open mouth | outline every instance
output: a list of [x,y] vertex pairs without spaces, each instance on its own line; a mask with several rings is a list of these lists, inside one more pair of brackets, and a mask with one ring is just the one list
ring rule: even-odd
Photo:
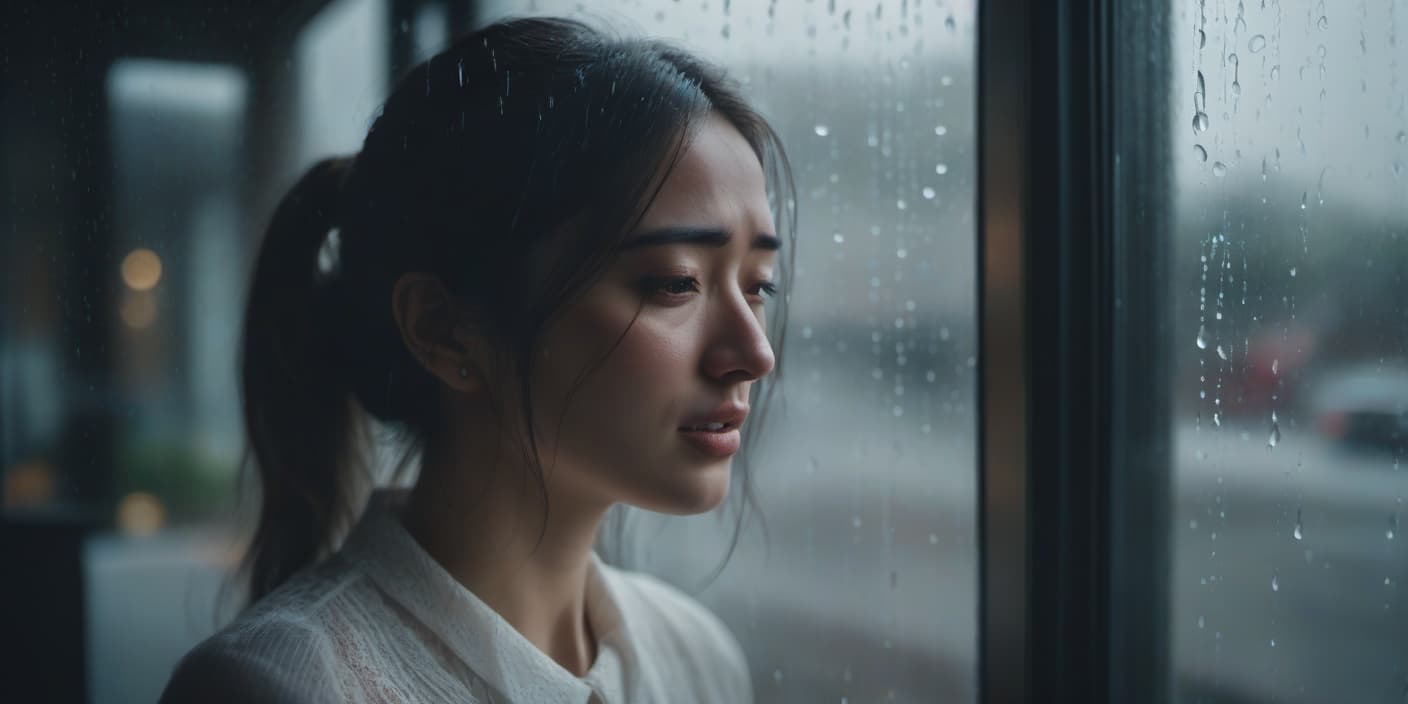
[[720,423],[716,422],[697,426],[686,426],[678,429],[685,432],[726,432],[736,427],[731,423]]

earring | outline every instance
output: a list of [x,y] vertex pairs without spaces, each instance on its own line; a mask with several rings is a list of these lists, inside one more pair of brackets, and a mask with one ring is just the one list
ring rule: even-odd
[[469,374],[467,368],[462,366],[458,369],[458,373],[461,378],[467,378]]

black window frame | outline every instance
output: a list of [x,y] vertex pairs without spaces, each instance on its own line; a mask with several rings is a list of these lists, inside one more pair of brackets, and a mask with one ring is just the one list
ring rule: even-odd
[[1157,372],[1166,368],[1169,316],[1156,295],[1165,289],[1170,206],[1168,113],[1160,92],[1171,84],[1165,7],[1152,2],[989,0],[979,3],[978,77],[979,469],[979,688],[981,701],[1159,702],[1169,699],[1167,664],[1169,466],[1169,381]]

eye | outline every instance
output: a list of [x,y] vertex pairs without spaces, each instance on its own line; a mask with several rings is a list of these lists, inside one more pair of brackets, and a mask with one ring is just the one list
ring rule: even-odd
[[755,287],[761,294],[769,298],[775,296],[777,289],[775,283],[771,281],[765,281],[757,284]]
[[699,292],[699,281],[692,277],[664,277],[662,278],[650,278],[642,280],[639,285],[642,292],[646,294],[656,293],[663,294],[665,298],[682,298],[693,292]]

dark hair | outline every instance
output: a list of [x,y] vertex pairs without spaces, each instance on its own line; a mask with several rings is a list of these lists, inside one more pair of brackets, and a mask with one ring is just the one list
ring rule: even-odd
[[[535,345],[546,322],[567,301],[587,288],[610,264],[612,246],[631,231],[659,190],[646,193],[679,160],[693,127],[713,110],[742,133],[763,165],[786,257],[795,251],[795,184],[779,138],[721,70],[659,40],[615,38],[576,20],[520,17],[471,32],[403,77],[383,105],[356,156],[323,160],[309,170],[276,207],[257,258],[244,323],[241,363],[243,414],[262,491],[259,520],[245,561],[252,603],[332,550],[355,518],[370,482],[367,464],[369,416],[400,431],[408,446],[400,467],[444,426],[436,378],[417,364],[399,334],[390,303],[394,283],[405,272],[424,272],[437,276],[452,295],[472,308],[514,361],[539,488],[544,488],[530,405],[529,379]],[[539,283],[522,292],[531,266],[542,265],[544,240],[571,220],[574,233]],[[782,269],[772,333],[780,360],[791,271],[789,260]],[[755,387],[755,406],[764,407],[778,381],[776,373]],[[742,496],[750,506],[754,500],[741,455]],[[759,416],[745,436],[745,447],[760,430]]]

